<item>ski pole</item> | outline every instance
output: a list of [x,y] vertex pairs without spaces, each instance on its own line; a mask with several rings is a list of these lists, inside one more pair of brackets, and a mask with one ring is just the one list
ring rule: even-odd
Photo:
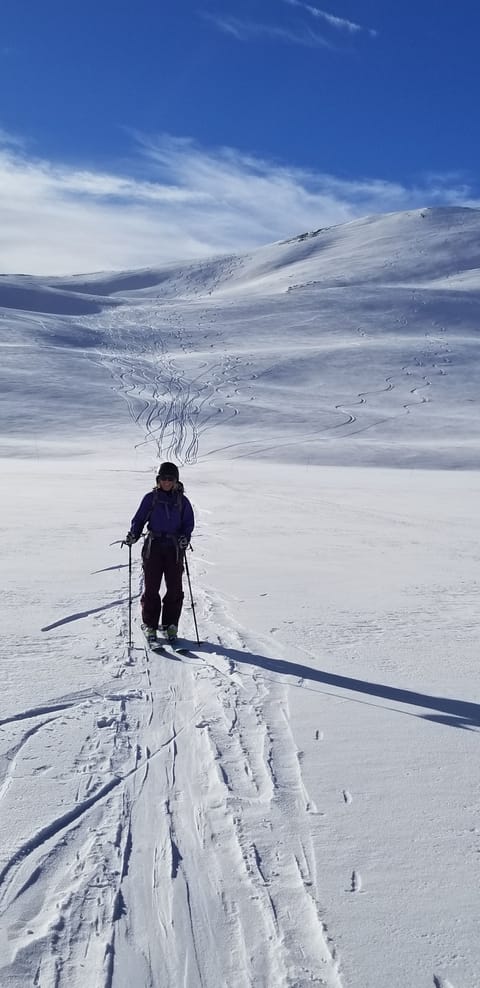
[[128,625],[128,648],[131,649],[133,645],[132,638],[132,547],[129,543],[128,547],[129,557],[129,602]]
[[197,642],[200,646],[201,642],[199,636],[196,615],[191,583],[188,563],[186,551],[184,553],[184,558],[185,566],[189,588],[195,629],[196,634]]
[[129,557],[128,566],[129,571],[128,592],[128,648],[129,650],[133,648],[132,633],[132,546],[124,540],[117,540],[109,544],[112,545],[120,544],[122,549],[125,544],[128,546]]

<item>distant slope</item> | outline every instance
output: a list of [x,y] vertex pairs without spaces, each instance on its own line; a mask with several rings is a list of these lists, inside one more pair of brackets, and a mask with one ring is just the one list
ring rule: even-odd
[[477,393],[480,373],[480,210],[444,208],[374,216],[245,253],[152,269],[45,279],[20,276],[0,278],[0,328],[3,441],[9,450],[30,449],[40,441],[89,445],[94,432],[108,430],[111,444],[129,422],[136,446],[147,446],[153,454],[192,464],[203,457],[275,459],[295,462],[459,468],[477,468],[480,461],[480,406]]
[[333,288],[365,284],[431,284],[480,290],[480,210],[456,207],[438,207],[370,216],[346,224],[302,234],[290,240],[276,243],[239,255],[223,255],[206,260],[131,271],[85,274],[67,278],[44,278],[22,275],[0,277],[0,306],[24,310],[72,315],[98,312],[102,306],[114,304],[112,297],[196,298],[224,294],[258,293],[275,294],[314,283],[318,288]]
[[368,284],[427,284],[441,279],[452,287],[459,285],[480,288],[480,209],[445,207],[369,216],[346,224],[302,234],[288,241],[276,243],[244,254],[223,256],[207,260],[130,272],[88,276],[50,281],[51,286],[74,292],[105,296],[117,295],[168,298],[183,298],[248,292],[277,293],[312,282],[323,288]]
[[57,285],[53,286],[45,282],[43,278],[25,275],[0,275],[0,307],[28,312],[34,312],[58,315],[84,315],[98,313],[104,307],[118,304],[107,296],[100,301],[93,292],[86,292],[83,296],[79,296],[78,291],[71,291],[59,281]]

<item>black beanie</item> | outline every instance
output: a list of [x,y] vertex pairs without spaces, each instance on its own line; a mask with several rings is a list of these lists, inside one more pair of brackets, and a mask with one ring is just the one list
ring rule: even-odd
[[161,464],[157,477],[157,481],[161,479],[172,479],[178,482],[179,478],[179,472],[178,467],[174,464],[170,462],[165,462]]

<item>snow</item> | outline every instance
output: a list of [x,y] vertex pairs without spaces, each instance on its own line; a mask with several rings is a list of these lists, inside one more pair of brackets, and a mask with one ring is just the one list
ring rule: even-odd
[[[130,987],[327,988],[471,988],[479,982],[478,910],[479,808],[476,737],[480,728],[479,640],[479,264],[480,212],[462,209],[434,209],[369,218],[241,255],[136,272],[44,279],[25,275],[0,278],[1,539],[0,876],[0,988]],[[139,626],[140,552],[133,547],[133,650],[128,650],[128,550],[118,545],[161,459],[176,459],[198,520],[189,562],[202,648],[182,658],[146,652]],[[195,640],[188,587],[181,632]]]

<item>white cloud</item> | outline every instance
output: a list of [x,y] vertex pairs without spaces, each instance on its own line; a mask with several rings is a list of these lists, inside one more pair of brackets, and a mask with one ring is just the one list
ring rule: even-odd
[[8,147],[12,147],[21,148],[25,146],[25,141],[20,137],[0,127],[0,147],[4,146]]
[[317,32],[303,26],[297,29],[292,29],[272,24],[265,24],[253,21],[246,21],[230,16],[217,16],[204,12],[203,17],[215,25],[219,29],[240,41],[250,41],[262,38],[272,41],[279,41],[311,48],[322,47],[331,47],[330,42]]
[[306,10],[313,16],[324,20],[331,26],[337,29],[346,30],[351,33],[355,33],[363,30],[362,26],[354,22],[335,16],[315,7],[308,5],[304,5]]
[[290,6],[302,9],[309,13],[313,18],[321,19],[334,29],[346,31],[353,34],[365,31],[373,37],[376,37],[378,32],[374,29],[366,28],[359,24],[348,19],[339,17],[321,9],[299,0],[283,0]]
[[[189,140],[167,137],[153,139],[136,135],[137,157],[129,175],[82,169],[29,157],[16,148],[0,148],[0,272],[54,274],[160,265],[172,261],[242,250],[324,226],[345,222],[366,214],[432,205],[479,205],[460,176],[431,176],[423,184],[411,188],[378,179],[342,180],[334,176],[303,170],[241,153],[232,148],[206,149]],[[142,178],[135,177],[141,167]]]

